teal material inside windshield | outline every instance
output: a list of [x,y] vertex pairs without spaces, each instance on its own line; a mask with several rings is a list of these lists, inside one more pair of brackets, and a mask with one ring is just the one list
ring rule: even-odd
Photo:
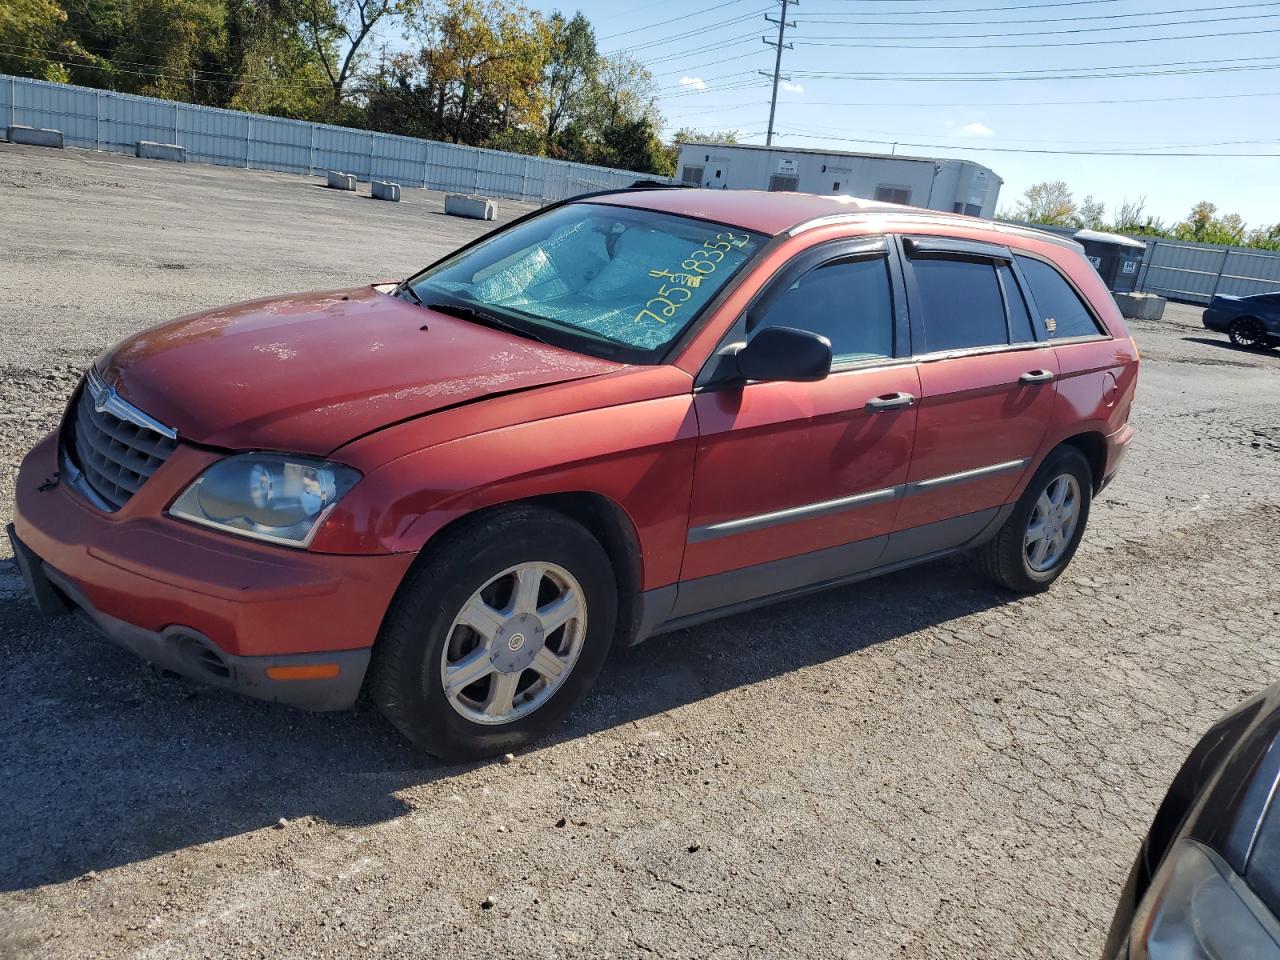
[[585,203],[568,205],[496,235],[414,280],[414,291],[427,303],[441,295],[481,307],[498,308],[538,327],[548,326],[643,351],[658,351],[676,337],[758,248],[763,238],[746,231],[645,210]]

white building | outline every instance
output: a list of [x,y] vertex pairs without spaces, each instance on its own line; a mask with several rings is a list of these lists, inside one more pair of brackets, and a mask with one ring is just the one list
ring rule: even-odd
[[818,149],[696,143],[680,143],[677,175],[683,183],[709,188],[793,191],[825,195],[844,195],[985,217],[994,216],[1002,180],[987,167],[965,160],[924,158],[896,155],[822,151]]

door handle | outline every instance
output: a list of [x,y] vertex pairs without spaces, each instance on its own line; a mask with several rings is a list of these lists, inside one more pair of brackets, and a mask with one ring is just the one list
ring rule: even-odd
[[914,403],[916,398],[911,394],[903,392],[883,395],[871,398],[865,405],[868,410],[874,412],[909,407]]
[[1019,377],[1019,381],[1023,384],[1038,384],[1050,382],[1054,379],[1054,374],[1050,371],[1041,369],[1024,373]]

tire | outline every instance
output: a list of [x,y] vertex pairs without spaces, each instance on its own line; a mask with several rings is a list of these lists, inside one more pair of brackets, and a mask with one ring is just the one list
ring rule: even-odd
[[[417,747],[443,760],[456,761],[481,758],[520,748],[548,732],[595,682],[613,642],[619,587],[604,547],[580,524],[559,512],[531,506],[516,506],[487,513],[448,535],[412,568],[394,599],[373,651],[368,691],[381,713]],[[581,616],[543,633],[556,614],[552,601],[565,601],[572,593],[580,596]],[[477,679],[446,694],[445,670],[454,670],[457,684],[475,673]],[[546,675],[548,651],[559,661],[563,673],[553,681]],[[504,699],[500,685],[508,683],[515,696]],[[561,616],[574,605],[561,603]],[[468,624],[482,623],[484,633]]]
[[1267,349],[1273,344],[1262,321],[1255,317],[1247,316],[1234,319],[1228,329],[1228,335],[1233,344],[1240,347],[1250,349]]
[[[1019,593],[1036,593],[1046,591],[1071,562],[1087,525],[1092,497],[1092,471],[1084,455],[1074,446],[1062,445],[1051,452],[1034,475],[1009,516],[994,537],[978,549],[977,553],[987,576],[999,585]],[[1047,497],[1059,489],[1065,489],[1069,498],[1074,488],[1076,507],[1075,519],[1069,531],[1063,530],[1060,548],[1038,556],[1036,550],[1042,540],[1028,543],[1029,528],[1033,520],[1043,519],[1043,508],[1038,506],[1043,495]],[[1062,529],[1052,523],[1040,529]]]

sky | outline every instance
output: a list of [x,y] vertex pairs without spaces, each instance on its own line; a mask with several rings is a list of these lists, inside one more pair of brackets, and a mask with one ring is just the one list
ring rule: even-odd
[[[1032,182],[1065,180],[1079,201],[1088,195],[1106,203],[1108,215],[1121,201],[1146,198],[1146,211],[1171,223],[1184,219],[1194,203],[1205,199],[1255,225],[1280,223],[1280,0],[940,0],[804,0],[790,6],[782,73],[791,78],[779,91],[774,145],[970,159],[988,166],[1003,180],[1000,209],[1010,208]],[[583,0],[579,3],[525,2],[542,12],[580,10],[593,22],[601,52],[626,51],[646,64],[656,77],[666,136],[684,125],[704,130],[737,129],[746,143],[765,143],[771,81],[755,71],[772,71],[775,53],[761,38],[776,39],[777,27],[763,18],[778,15],[781,0]]]

